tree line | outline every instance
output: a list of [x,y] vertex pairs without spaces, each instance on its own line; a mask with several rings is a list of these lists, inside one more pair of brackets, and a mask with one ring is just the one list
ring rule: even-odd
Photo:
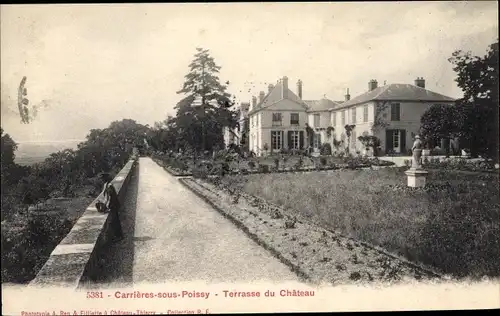
[[133,148],[142,146],[149,132],[149,127],[138,123],[130,119],[125,120],[112,122],[107,128],[90,130],[85,141],[79,144],[76,149],[66,149],[52,154],[42,162],[29,166],[21,166],[15,163],[15,153],[17,149],[17,145],[10,135],[1,130],[1,173],[2,189],[1,193],[2,209],[2,219],[21,205],[31,205],[49,198],[50,195],[71,197],[79,187],[102,172],[116,173],[130,158]]

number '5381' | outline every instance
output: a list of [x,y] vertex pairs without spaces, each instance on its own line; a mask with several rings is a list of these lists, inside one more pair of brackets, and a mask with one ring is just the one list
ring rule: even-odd
[[91,291],[93,292],[87,292],[86,298],[87,297],[88,299],[99,298],[103,298],[103,293],[101,292],[97,292]]

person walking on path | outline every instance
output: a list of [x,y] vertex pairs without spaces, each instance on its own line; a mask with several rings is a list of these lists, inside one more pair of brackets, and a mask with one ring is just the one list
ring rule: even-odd
[[103,192],[102,192],[104,199],[104,203],[109,211],[111,216],[111,227],[114,233],[114,237],[113,241],[120,241],[124,238],[121,224],[119,216],[119,212],[121,207],[116,190],[111,182],[112,180],[110,174],[106,173],[101,173],[101,179],[103,180],[104,184]]

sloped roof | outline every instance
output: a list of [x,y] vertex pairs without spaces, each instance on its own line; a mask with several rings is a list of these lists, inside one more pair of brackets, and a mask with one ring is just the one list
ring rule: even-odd
[[454,99],[432,91],[410,84],[388,84],[362,94],[348,101],[344,102],[339,106],[342,108],[375,100],[386,100],[409,101],[421,101],[444,102],[456,101]]
[[319,100],[304,100],[303,102],[307,105],[308,109],[308,111],[312,112],[321,111],[328,111],[328,110],[338,106],[340,105],[338,103],[328,99],[324,98],[323,98]]
[[[257,103],[256,107],[251,110],[248,114],[252,114],[268,107],[282,100],[282,85],[281,81],[276,84],[270,92],[268,92],[260,103]],[[287,99],[301,104],[306,108],[308,106],[294,93],[288,87],[287,95]]]

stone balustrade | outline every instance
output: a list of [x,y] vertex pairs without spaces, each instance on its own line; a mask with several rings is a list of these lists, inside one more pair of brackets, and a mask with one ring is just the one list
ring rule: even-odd
[[[94,279],[100,273],[100,255],[106,248],[112,236],[110,226],[112,217],[107,213],[99,213],[95,207],[95,203],[102,198],[102,192],[87,208],[67,235],[56,247],[52,252],[49,258],[33,280],[31,281],[30,286],[54,286],[71,287],[76,289],[90,280]],[[138,162],[135,154],[132,157],[115,177],[112,182],[118,194],[120,201],[123,203],[129,182]]]

